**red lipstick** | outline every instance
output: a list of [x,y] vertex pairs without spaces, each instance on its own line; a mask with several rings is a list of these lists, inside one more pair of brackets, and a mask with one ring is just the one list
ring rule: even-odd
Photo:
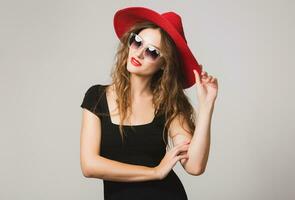
[[142,65],[140,62],[133,57],[131,57],[131,62],[134,66],[138,67]]

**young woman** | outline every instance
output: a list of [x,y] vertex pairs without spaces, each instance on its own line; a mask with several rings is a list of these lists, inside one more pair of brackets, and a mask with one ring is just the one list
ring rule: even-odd
[[[178,200],[187,199],[187,195],[181,181],[172,169],[179,160],[186,173],[197,176],[204,172],[208,160],[210,141],[210,124],[218,88],[217,79],[207,74],[197,62],[190,50],[185,39],[180,16],[174,12],[160,14],[150,9],[142,7],[130,7],[117,11],[114,17],[114,30],[121,41],[116,56],[116,62],[112,74],[112,83],[107,85],[97,84],[91,86],[86,92],[81,106],[83,110],[81,133],[81,168],[84,176],[87,177],[103,179],[104,187],[104,198],[110,200],[121,199],[135,200],[152,199],[161,199]],[[199,106],[197,113],[182,90],[191,86],[196,83]],[[168,143],[168,136],[173,143],[173,148]]]

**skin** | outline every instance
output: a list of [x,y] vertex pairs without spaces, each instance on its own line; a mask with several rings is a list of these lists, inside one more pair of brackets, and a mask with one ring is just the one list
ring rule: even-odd
[[[130,48],[129,51],[127,65],[127,69],[131,75],[130,77],[131,87],[132,109],[131,122],[123,122],[124,125],[134,124],[132,125],[146,124],[152,121],[154,116],[154,108],[152,102],[153,97],[149,86],[153,74],[157,72],[160,68],[160,58],[154,62],[152,62],[144,58],[144,53],[143,55],[144,48],[138,49],[134,49]],[[151,44],[157,47],[160,47],[161,41],[161,35],[158,29],[143,29],[138,35],[147,43]],[[116,104],[114,100],[116,96],[113,86],[110,86],[110,88],[107,88],[107,98],[109,109],[110,107],[112,117],[111,118],[112,123],[119,124],[120,119],[118,113],[116,113]],[[131,57],[133,57],[139,61],[142,65],[139,67],[134,66],[131,62]]]
[[[180,116],[174,119],[171,124],[168,132],[173,142],[173,148],[167,152],[158,166],[153,168],[114,161],[100,156],[101,128],[101,122],[99,118],[87,109],[83,109],[80,142],[80,161],[82,172],[85,177],[98,178],[106,180],[130,182],[136,181],[157,180],[164,178],[179,160],[184,168],[190,175],[199,175],[204,172],[208,157],[210,144],[210,125],[214,104],[217,94],[217,79],[208,74],[207,72],[203,71],[200,76],[194,71],[197,89],[197,94],[199,105],[197,126],[193,137],[180,126]],[[128,58],[127,69],[131,74],[131,83],[132,113],[131,118],[132,124],[145,124],[150,122],[153,118],[152,94],[149,86],[151,78],[156,71],[160,69],[160,59],[155,62],[150,62],[145,59],[143,55],[143,49],[135,50],[130,48]],[[138,34],[145,42],[160,47],[161,41],[161,35],[158,29],[145,29]],[[111,85],[107,90],[107,99],[110,110],[115,110],[115,94]],[[139,67],[133,66],[129,60],[133,56],[143,65]],[[119,124],[119,116],[113,115],[110,120],[115,124]],[[187,123],[183,124],[188,127]],[[125,124],[131,124],[127,122]]]
[[[130,78],[131,86],[131,92],[132,98],[138,98],[142,97],[151,96],[151,91],[149,87],[151,79],[154,73],[158,71],[160,68],[160,59],[159,59],[155,62],[151,62],[146,59],[145,59],[143,54],[144,48],[138,49],[140,50],[130,48],[129,52],[127,65],[127,69],[131,74],[131,80]],[[157,29],[144,29],[138,34],[145,42],[153,45],[157,47],[160,47],[161,41],[161,35],[159,30]],[[139,61],[142,65],[140,67],[136,67],[130,62],[131,57],[133,57]]]
[[[180,122],[181,117],[175,118],[172,122],[169,128],[169,134],[172,139],[174,145],[178,145],[185,141],[189,142],[188,151],[181,154],[186,154],[188,157],[180,160],[181,164],[186,171],[187,172],[192,175],[200,175],[204,173],[207,164],[209,153],[210,147],[211,121],[214,108],[215,101],[217,97],[218,87],[218,83],[216,78],[206,72],[202,70],[200,76],[196,70],[192,70],[195,76],[197,93],[197,97],[199,104],[199,110],[196,109],[197,114],[198,114],[196,123],[197,125],[193,135],[187,132],[181,127]],[[184,125],[188,130],[188,125],[185,121]],[[200,64],[201,68],[204,67]]]

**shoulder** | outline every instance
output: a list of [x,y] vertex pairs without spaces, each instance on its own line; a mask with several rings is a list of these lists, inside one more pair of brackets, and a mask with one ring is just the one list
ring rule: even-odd
[[89,86],[86,91],[84,95],[84,97],[81,106],[83,108],[85,108],[93,112],[94,111],[98,109],[97,105],[98,106],[102,96],[102,90],[104,85],[100,84],[96,84]]
[[85,93],[85,98],[88,100],[94,100],[101,97],[103,93],[105,88],[107,85],[98,84],[94,84],[94,85],[89,86]]
[[104,85],[98,84],[93,84],[95,85],[91,85],[91,86],[87,88],[85,95],[93,95],[99,93],[101,89],[103,86]]

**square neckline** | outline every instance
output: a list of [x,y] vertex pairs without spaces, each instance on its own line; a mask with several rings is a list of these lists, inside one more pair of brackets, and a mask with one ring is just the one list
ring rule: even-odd
[[[114,125],[115,126],[119,126],[119,124],[117,124],[113,123],[110,115],[110,111],[107,98],[106,94],[106,90],[104,90],[104,94],[103,94],[105,102],[107,113],[110,116],[108,116],[110,124]],[[153,124],[156,118],[157,117],[155,112],[154,111],[154,116],[151,122],[149,122],[144,124],[130,125],[126,125],[122,124],[123,127],[136,127],[149,126]],[[103,85],[104,89],[108,86],[111,86],[109,85],[104,85],[104,87]]]

